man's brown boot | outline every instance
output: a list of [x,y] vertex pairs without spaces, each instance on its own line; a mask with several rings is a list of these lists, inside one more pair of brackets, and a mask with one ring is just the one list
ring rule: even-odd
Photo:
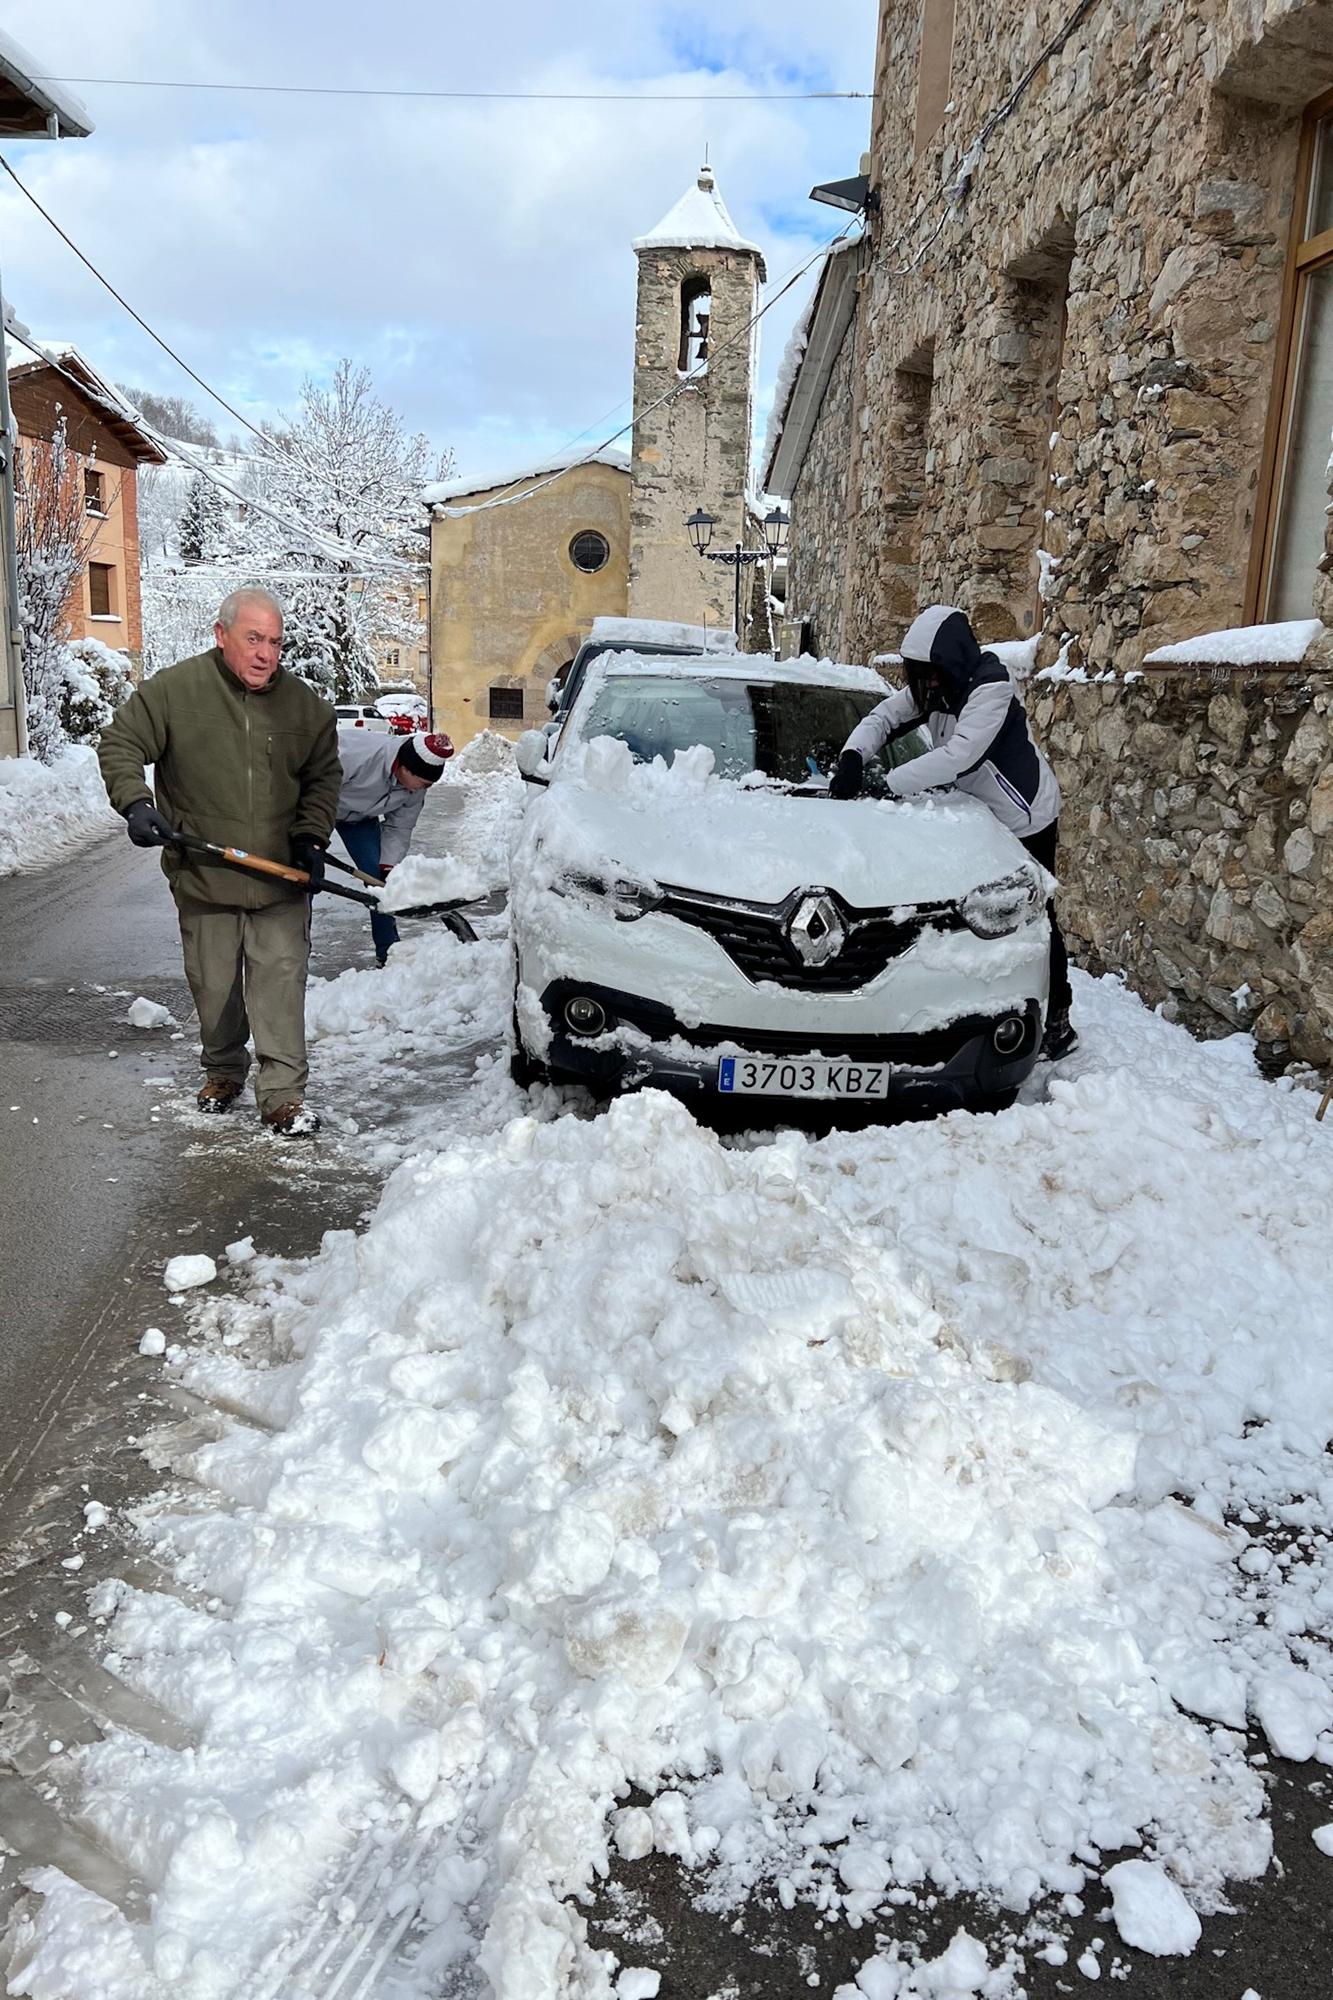
[[200,1111],[209,1114],[222,1114],[228,1112],[235,1101],[240,1095],[243,1087],[240,1082],[230,1079],[219,1079],[209,1078],[198,1092],[197,1104]]
[[295,1138],[314,1135],[320,1130],[321,1122],[317,1114],[307,1109],[302,1100],[294,1100],[269,1108],[262,1113],[262,1123],[278,1135],[287,1138]]

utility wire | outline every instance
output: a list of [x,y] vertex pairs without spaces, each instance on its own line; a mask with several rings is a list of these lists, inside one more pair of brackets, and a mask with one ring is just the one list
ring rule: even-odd
[[261,94],[470,102],[631,103],[710,103],[864,101],[873,99],[874,91],[813,91],[704,93],[612,91],[508,91],[304,85],[154,78],[59,77],[47,75],[32,80],[83,87],[226,91],[254,95]]
[[[196,455],[187,445],[158,431],[129,401],[116,401],[72,372],[57,357],[27,335],[19,334],[12,325],[4,329],[5,339],[13,339],[71,384],[84,399],[93,403],[121,422],[130,421],[166,455],[200,476],[238,504],[264,516],[319,553],[342,564],[348,555],[364,565],[367,550],[289,518],[252,493],[232,485],[209,461]],[[409,573],[421,566],[403,558],[387,555],[359,571],[342,571],[338,574],[388,575]]]
[[707,360],[698,363],[671,388],[644,408],[581,458],[552,472],[520,492],[503,495],[465,507],[454,507],[445,502],[433,503],[431,513],[441,518],[462,518],[521,502],[544,490],[569,474],[595,462],[641,419],[679,396],[705,373],[716,357],[752,334],[764,316],[809,269],[846,237],[855,225],[854,218],[789,274],[770,294],[763,304],[737,331],[715,347]]
[[0,167],[48,224],[114,299],[166,354],[210,397],[270,449],[272,442],[260,428],[235,408],[200,376],[184,360],[149,324],[97,268],[18,176],[7,160],[0,154]]

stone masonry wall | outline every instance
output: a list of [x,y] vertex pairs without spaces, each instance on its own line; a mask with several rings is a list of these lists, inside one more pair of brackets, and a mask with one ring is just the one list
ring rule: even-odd
[[[1101,0],[991,139],[962,202],[950,212],[941,192],[957,182],[966,147],[1070,12],[1066,0],[971,4],[954,43],[950,112],[920,155],[913,148],[920,0],[886,0],[881,31],[873,179],[882,203],[863,328],[865,430],[848,505],[855,531],[846,570],[846,644],[859,657],[892,646],[908,605],[940,598],[964,604],[995,638],[1045,629],[1091,670],[1134,668],[1151,645],[1241,621],[1280,301],[1301,103],[1328,81],[1310,20],[1317,15],[1333,77],[1333,10],[1326,1]],[[1302,15],[1303,54],[1286,65],[1292,95],[1282,98],[1263,52],[1279,17]],[[919,507],[911,425],[904,441],[904,389],[921,389],[925,363],[925,482]],[[1038,597],[1039,549],[1058,558],[1044,619]]]
[[810,625],[812,650],[822,655],[842,659],[844,582],[849,534],[847,499],[852,433],[852,378],[855,338],[853,325],[849,326],[828,383],[821,410],[808,447],[791,509],[785,621],[789,626]]
[[[758,260],[752,253],[690,249],[651,249],[640,252],[635,349],[629,608],[632,616],[731,626],[734,615],[734,582],[726,566],[699,561],[685,523],[697,506],[717,517],[714,548],[730,547],[746,536],[745,505],[753,399],[753,341],[741,335],[755,312]],[[710,362],[706,374],[682,386],[678,369],[681,289],[687,278],[706,274],[711,282]]]
[[1026,704],[1063,787],[1060,906],[1076,959],[1091,970],[1122,972],[1149,1003],[1171,1002],[1186,1024],[1211,1036],[1248,1027],[1276,1065],[1290,1056],[1323,1067],[1333,1062],[1333,684],[1271,672],[1215,684],[1209,675],[1148,674],[1132,681],[1029,683]]

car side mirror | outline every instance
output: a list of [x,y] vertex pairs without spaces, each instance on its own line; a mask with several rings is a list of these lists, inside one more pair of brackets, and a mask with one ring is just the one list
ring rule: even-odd
[[525,780],[536,782],[545,782],[538,775],[547,753],[548,739],[544,730],[533,729],[523,732],[518,738],[514,747],[515,760],[519,771]]

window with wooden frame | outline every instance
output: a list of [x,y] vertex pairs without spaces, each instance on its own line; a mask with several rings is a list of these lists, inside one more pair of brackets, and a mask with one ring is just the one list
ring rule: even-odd
[[111,618],[117,616],[114,600],[114,569],[112,565],[98,562],[89,562],[88,569],[89,603],[90,615],[95,618]]
[[1310,618],[1317,567],[1325,549],[1330,424],[1333,407],[1333,92],[1327,93],[1307,109],[1299,152],[1290,250],[1246,604],[1249,622]]
[[106,512],[105,485],[103,472],[94,468],[84,468],[84,481],[85,509],[90,515],[104,516]]

